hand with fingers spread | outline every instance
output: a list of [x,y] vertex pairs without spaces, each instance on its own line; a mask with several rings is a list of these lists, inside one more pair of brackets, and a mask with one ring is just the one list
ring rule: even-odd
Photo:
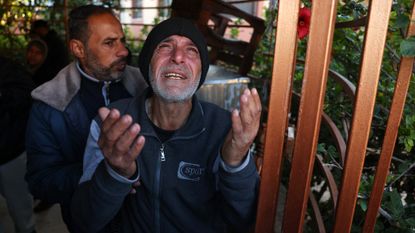
[[98,142],[98,144],[108,164],[117,172],[124,177],[129,178],[135,174],[137,170],[136,160],[144,145],[145,140],[143,136],[139,136],[140,131],[140,127],[137,123],[133,123],[131,115],[125,115],[121,116],[118,110],[114,109],[109,109],[104,107],[99,109],[99,115],[102,121],[101,132]]
[[225,140],[222,150],[222,160],[228,165],[233,166],[237,166],[241,164],[245,157],[258,132],[260,122],[261,110],[261,102],[257,91],[254,87],[252,90],[246,89],[240,97],[240,111],[236,110],[236,109],[232,111],[232,127]]

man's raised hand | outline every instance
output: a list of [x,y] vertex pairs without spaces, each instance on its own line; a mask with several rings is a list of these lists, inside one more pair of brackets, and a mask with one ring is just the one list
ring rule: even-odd
[[236,110],[236,109],[232,111],[232,127],[226,138],[222,151],[222,158],[225,162],[227,164],[231,166],[237,166],[241,164],[246,155],[258,132],[262,107],[258,92],[254,87],[252,90],[246,89],[240,97],[240,111]]
[[139,124],[132,122],[132,117],[129,115],[125,115],[121,116],[118,110],[114,109],[109,109],[105,107],[99,108],[99,115],[102,120],[100,138],[99,136],[98,144],[103,153],[104,157],[109,165],[117,172],[128,179],[136,173],[137,169],[136,159],[144,146],[145,140],[143,136],[139,136],[140,128]]

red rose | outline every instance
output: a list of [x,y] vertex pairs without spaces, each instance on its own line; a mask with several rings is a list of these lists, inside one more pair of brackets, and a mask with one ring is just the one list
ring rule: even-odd
[[299,14],[298,27],[297,31],[299,39],[303,39],[304,37],[308,35],[309,31],[311,15],[311,11],[309,8],[305,7],[304,7],[300,9]]

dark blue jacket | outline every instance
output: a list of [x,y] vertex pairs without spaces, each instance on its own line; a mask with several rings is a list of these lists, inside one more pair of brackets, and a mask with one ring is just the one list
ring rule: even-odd
[[[35,101],[32,107],[26,134],[27,166],[27,170],[26,179],[28,182],[30,190],[35,198],[51,203],[60,203],[64,220],[70,230],[73,231],[71,227],[69,210],[70,200],[82,174],[82,168],[83,154],[91,120],[85,108],[85,104],[81,100],[80,93],[82,92],[81,77],[75,63],[71,63],[60,72],[55,78],[32,91],[32,96]],[[131,67],[127,67],[121,82],[132,97],[137,93],[140,93],[147,86],[138,69]],[[97,108],[101,106],[93,106]]]
[[[230,227],[242,232],[254,222],[255,216],[257,194],[258,176],[254,162],[251,157],[247,166],[241,170],[234,173],[225,171],[219,164],[219,153],[225,138],[231,126],[231,118],[230,113],[210,103],[200,102],[194,96],[192,110],[186,124],[176,131],[171,138],[164,142],[159,140],[145,111],[143,98],[136,97],[135,99],[118,101],[113,104],[122,113],[130,114],[141,127],[141,133],[146,139],[144,147],[138,158],[138,162],[141,184],[137,189],[136,194],[130,194],[131,184],[121,182],[112,177],[108,172],[103,161],[99,164],[91,180],[81,183],[74,195],[72,205],[74,221],[84,232],[92,233],[100,231],[113,232],[173,233],[180,232],[186,233],[197,232],[224,232]],[[98,150],[95,136],[90,137],[87,147],[87,151],[94,147]]]

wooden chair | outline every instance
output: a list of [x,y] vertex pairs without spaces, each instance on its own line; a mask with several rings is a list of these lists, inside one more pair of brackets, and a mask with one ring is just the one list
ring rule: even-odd
[[[232,66],[236,66],[236,72],[243,76],[247,75],[251,68],[253,63],[253,57],[258,45],[265,30],[265,24],[264,20],[249,14],[239,9],[234,6],[219,0],[195,0],[191,1],[181,0],[173,0],[171,7],[172,9],[172,16],[180,16],[193,19],[204,34],[210,49],[209,54],[211,65],[221,61]],[[248,42],[240,40],[225,38],[225,32],[235,23],[231,23],[238,18],[245,22],[244,28],[251,28],[252,34]],[[192,11],[189,11],[190,7],[190,3]]]
[[[303,232],[303,228],[307,206],[311,205],[315,215],[318,216],[318,204],[309,190],[315,162],[323,169],[320,157],[316,155],[318,138],[321,124],[329,125],[333,124],[323,113],[323,107],[326,84],[329,75],[337,75],[329,71],[333,34],[335,27],[337,0],[313,0],[311,23],[302,89],[299,104],[298,118],[295,127],[295,133],[285,210],[282,222],[282,231],[288,233]],[[333,205],[335,212],[333,227],[331,233],[350,232],[354,214],[373,113],[391,7],[392,0],[371,1],[366,24],[366,31],[360,69],[360,77],[354,97],[354,107],[352,120],[347,142],[343,142],[339,147],[344,165],[341,185],[338,187],[334,184],[330,191],[334,198]],[[274,223],[281,177],[283,157],[291,102],[294,98],[291,93],[296,56],[298,14],[300,6],[300,0],[280,0],[279,4],[272,81],[266,128],[264,136],[264,156],[262,166],[260,192],[255,233],[270,233],[274,231]],[[414,62],[413,58],[402,58],[379,161],[362,232],[373,232],[396,139]],[[415,35],[415,9],[413,9],[408,36]],[[317,232],[325,232],[324,226],[319,221]],[[346,83],[345,88],[353,92],[351,87]],[[333,130],[333,135],[339,134]]]

